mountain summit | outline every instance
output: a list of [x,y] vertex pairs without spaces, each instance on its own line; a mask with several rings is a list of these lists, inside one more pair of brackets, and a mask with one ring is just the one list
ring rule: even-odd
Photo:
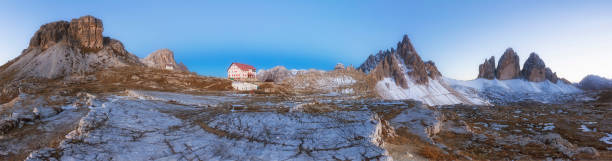
[[445,82],[442,78],[442,75],[432,61],[423,61],[411,43],[407,35],[404,35],[403,39],[397,45],[397,50],[391,48],[390,50],[380,51],[375,55],[370,55],[363,64],[358,67],[358,69],[369,74],[376,81],[375,90],[383,99],[412,99],[422,101],[426,104],[432,105],[455,104],[463,103],[464,104],[484,104],[486,103],[478,99],[469,99],[472,98],[477,98],[477,96],[466,96],[456,92],[449,86]]

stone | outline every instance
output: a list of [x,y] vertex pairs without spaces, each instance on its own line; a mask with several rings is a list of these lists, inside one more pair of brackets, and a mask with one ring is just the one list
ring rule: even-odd
[[515,79],[520,77],[520,73],[519,58],[517,54],[512,48],[508,48],[504,53],[500,59],[498,63],[496,77],[500,80],[502,80]]
[[477,78],[482,78],[491,80],[496,78],[495,60],[494,56],[492,56],[488,59],[486,59],[484,63],[479,65],[479,73]]
[[[533,82],[541,82],[547,80],[546,73],[547,73],[546,69],[547,69],[545,64],[539,56],[535,53],[531,53],[527,60],[525,62],[523,66],[523,70],[521,72],[522,76],[527,80]],[[551,72],[548,74],[552,75],[552,71],[548,71]],[[553,76],[548,76],[551,77]]]
[[86,51],[96,51],[100,50],[103,46],[103,35],[102,37],[103,30],[103,26],[101,20],[89,15],[76,19],[72,19],[70,23],[69,32],[72,38],[77,41],[82,50]]

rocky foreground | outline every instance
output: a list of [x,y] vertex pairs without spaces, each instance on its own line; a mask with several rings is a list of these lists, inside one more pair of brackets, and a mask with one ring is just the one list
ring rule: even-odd
[[418,102],[384,101],[373,99],[353,99],[349,97],[324,95],[296,97],[288,99],[263,95],[239,94],[223,92],[193,95],[177,93],[127,90],[123,92],[102,94],[82,94],[78,97],[56,97],[45,99],[35,96],[25,95],[12,102],[13,107],[36,105],[42,107],[26,111],[15,112],[10,116],[19,121],[18,128],[5,131],[0,140],[0,158],[4,160],[94,160],[336,160],[441,160],[456,159],[460,160],[483,159],[503,160],[508,159],[520,160],[569,159],[612,159],[612,133],[609,133],[612,121],[605,116],[612,115],[611,104],[598,102],[565,105],[527,104],[495,107],[481,106],[442,106],[435,108],[425,106]]

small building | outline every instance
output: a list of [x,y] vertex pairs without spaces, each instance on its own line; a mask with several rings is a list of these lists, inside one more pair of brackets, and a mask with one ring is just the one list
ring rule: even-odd
[[237,63],[233,62],[227,69],[228,79],[232,80],[245,81],[255,81],[256,79],[256,70],[253,66],[246,64]]

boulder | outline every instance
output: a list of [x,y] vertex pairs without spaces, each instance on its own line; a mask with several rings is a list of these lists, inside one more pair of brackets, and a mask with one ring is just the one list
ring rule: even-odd
[[[547,80],[546,77],[547,73],[547,69],[545,64],[539,56],[535,53],[531,53],[527,60],[525,62],[523,66],[523,70],[521,72],[522,76],[527,80],[533,82],[539,82]],[[551,72],[549,68],[548,70],[549,77],[553,77],[552,70]]]
[[486,58],[484,63],[479,65],[479,73],[477,78],[482,78],[491,80],[496,78],[495,60],[494,56],[492,56],[488,59],[487,60]]
[[508,48],[504,53],[500,59],[498,63],[497,69],[496,76],[499,80],[502,80],[515,79],[520,77],[520,73],[519,58],[517,54],[512,48]]

